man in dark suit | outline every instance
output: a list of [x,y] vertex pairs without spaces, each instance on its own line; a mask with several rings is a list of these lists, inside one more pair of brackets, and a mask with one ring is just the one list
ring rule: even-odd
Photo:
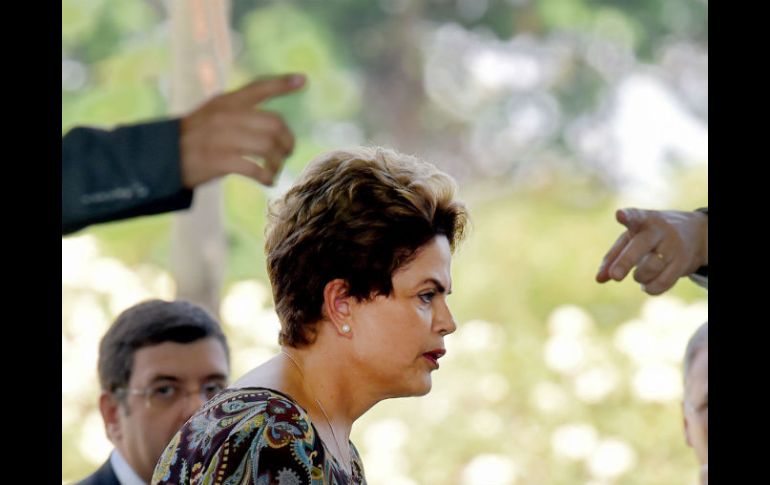
[[200,406],[226,386],[229,373],[229,349],[224,335],[217,321],[203,309],[189,302],[150,300],[131,307],[122,313],[101,340],[98,361],[98,370],[102,391],[99,404],[107,435],[115,447],[108,460],[93,474],[81,481],[77,485],[145,485],[150,482],[155,465],[166,446],[176,432]]
[[[306,81],[302,75],[287,75],[256,81],[234,92],[216,96],[185,117],[118,127],[112,131],[80,127],[72,129],[62,138],[62,235],[70,234],[91,224],[188,208],[192,203],[194,188],[210,180],[232,173],[250,177],[265,185],[271,185],[286,158],[293,151],[294,137],[280,115],[254,107],[270,98],[290,93],[302,87]],[[247,158],[264,160],[263,166]]]
[[116,476],[109,459],[96,472],[76,484],[78,485],[121,485],[121,483]]

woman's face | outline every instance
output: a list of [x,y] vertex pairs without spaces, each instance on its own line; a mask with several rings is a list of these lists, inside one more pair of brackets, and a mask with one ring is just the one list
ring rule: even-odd
[[444,353],[444,336],[455,331],[456,326],[447,304],[447,297],[451,290],[451,278],[450,274],[451,252],[447,238],[440,234],[419,249],[411,261],[397,270],[392,276],[393,290],[390,296],[379,295],[372,300],[353,302],[351,317],[355,364],[354,368],[381,398],[423,395],[431,389],[431,372],[439,368],[438,358]]

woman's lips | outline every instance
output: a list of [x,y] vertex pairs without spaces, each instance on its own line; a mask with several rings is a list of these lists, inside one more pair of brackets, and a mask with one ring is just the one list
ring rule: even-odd
[[436,349],[425,353],[423,355],[428,361],[432,363],[436,370],[439,366],[438,359],[443,356],[447,352],[443,349]]

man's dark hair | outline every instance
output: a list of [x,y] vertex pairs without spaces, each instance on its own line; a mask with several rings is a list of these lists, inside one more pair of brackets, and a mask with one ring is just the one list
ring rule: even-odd
[[229,350],[226,339],[217,320],[201,307],[186,301],[165,301],[156,299],[140,303],[129,308],[121,313],[102,339],[99,347],[98,370],[101,387],[104,391],[113,392],[128,385],[131,376],[134,354],[140,348],[165,342],[188,343],[212,336],[221,342],[229,362]]

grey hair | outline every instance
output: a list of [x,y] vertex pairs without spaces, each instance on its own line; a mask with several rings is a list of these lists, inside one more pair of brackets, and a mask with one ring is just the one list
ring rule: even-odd
[[699,350],[704,347],[708,347],[708,322],[705,322],[696,330],[689,340],[687,346],[684,359],[684,372],[683,377],[686,382],[689,370]]

